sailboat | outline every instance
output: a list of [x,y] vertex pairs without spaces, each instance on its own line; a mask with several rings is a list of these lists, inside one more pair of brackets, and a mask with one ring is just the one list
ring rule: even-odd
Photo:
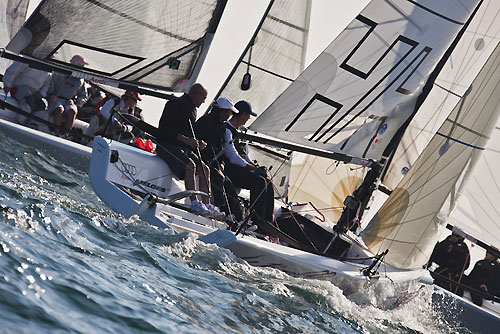
[[[17,31],[4,50],[0,50],[0,56],[5,59],[26,63],[35,68],[81,78],[92,84],[108,86],[107,91],[133,90],[143,94],[169,99],[173,97],[172,93],[180,93],[196,81],[228,0],[184,1],[182,6],[175,6],[167,2],[126,3],[119,1],[78,1],[42,0],[30,17],[19,30],[14,30],[14,23],[9,23],[9,31]],[[89,147],[18,124],[19,114],[30,117],[48,130],[46,114],[25,115],[13,98],[0,95],[0,129],[5,135],[45,152],[67,165],[84,171],[88,170],[91,152]],[[18,21],[25,15],[27,1],[8,0],[10,10],[16,10]],[[69,60],[76,54],[83,56],[90,65],[84,68],[72,65]],[[86,122],[77,120],[75,127],[85,130],[88,126]],[[75,25],[85,29],[74,29]]]
[[[469,1],[459,9],[450,1],[427,7],[418,2],[401,1],[396,3],[375,0],[371,2],[331,45],[303,72],[288,87],[252,125],[251,129],[268,136],[246,136],[258,141],[365,167],[376,167],[386,145],[415,111],[419,96],[425,91],[425,83],[439,72],[483,1]],[[177,230],[194,232],[204,236],[219,227],[221,223],[194,216],[170,205],[186,195],[178,181],[172,178],[167,166],[156,156],[98,137],[95,142],[89,175],[96,192],[111,208],[127,217],[135,214],[159,227],[173,227]],[[360,237],[348,232],[346,238],[350,244],[348,261],[341,261],[319,251],[315,253],[253,238],[239,237],[223,244],[245,259],[253,253],[254,263],[264,265],[274,263],[285,271],[299,275],[347,276],[358,279],[391,282],[415,280],[426,276],[426,271],[418,267],[404,268],[391,265],[381,257],[384,252],[371,251]],[[246,64],[247,75],[254,68],[266,69],[248,60],[237,65]],[[272,2],[260,26],[267,20],[280,23],[271,13]],[[128,189],[147,194],[143,200],[124,190]],[[375,258],[379,271],[366,270]],[[252,40],[241,59],[251,52]],[[395,20],[387,20],[387,13],[391,13]],[[346,96],[347,88],[355,90]]]

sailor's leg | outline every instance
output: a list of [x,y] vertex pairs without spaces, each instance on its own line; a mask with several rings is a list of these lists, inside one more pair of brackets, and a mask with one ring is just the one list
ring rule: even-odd
[[234,214],[237,221],[241,221],[243,218],[242,206],[235,187],[229,178],[226,178],[224,182],[224,188],[226,195],[231,211],[232,214]]
[[[199,190],[208,194],[209,193],[210,181],[210,171],[208,167],[205,163],[201,162],[201,165],[199,162],[196,167],[198,175],[199,175]],[[202,202],[206,204],[210,203],[210,198],[207,196],[202,196]]]
[[[195,176],[196,166],[193,160],[192,159],[188,159],[187,163],[185,165],[185,171],[184,176],[185,186],[186,190],[196,190],[195,185]],[[190,196],[191,201],[193,201],[197,199],[195,195],[191,195],[193,196]]]
[[218,171],[214,168],[212,166],[211,171],[211,192],[214,200],[213,204],[220,208],[224,208],[225,206],[225,201],[224,197],[223,188],[224,176]]
[[94,136],[94,135],[99,129],[100,122],[99,117],[98,115],[93,115],[90,119],[89,123],[89,127],[87,129],[85,134],[88,136]]
[[67,131],[68,132],[72,129],[74,122],[76,118],[77,113],[77,109],[76,105],[70,105],[64,113],[66,119],[65,122],[65,128]]
[[265,202],[266,200],[265,212],[265,216],[263,217],[266,221],[271,222],[273,221],[274,207],[274,192],[273,185],[270,179],[268,178],[264,178],[266,181],[266,194]]
[[[60,126],[61,126],[63,114],[64,114],[64,108],[63,106],[59,106],[55,108],[53,112],[54,116],[54,121],[55,125]],[[59,132],[59,129],[56,129],[56,132]]]

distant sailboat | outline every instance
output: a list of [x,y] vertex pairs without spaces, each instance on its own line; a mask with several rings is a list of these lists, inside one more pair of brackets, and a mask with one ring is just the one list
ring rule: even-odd
[[[107,85],[116,94],[129,90],[164,98],[171,98],[173,92],[182,92],[195,82],[203,64],[228,0],[183,1],[181,6],[177,1],[146,2],[109,0],[104,1],[92,0],[42,0],[30,17],[15,34],[5,49],[0,50],[0,56],[6,59],[24,62],[36,68],[81,78],[98,85]],[[0,95],[0,131],[28,145],[44,151],[64,163],[84,171],[88,170],[91,149],[86,146],[17,124],[13,122],[22,111],[16,108],[16,100]],[[20,20],[26,3],[8,0],[8,4],[16,4],[9,11]],[[72,65],[69,60],[76,54],[83,56],[90,65],[83,68]],[[88,124],[78,120],[79,129],[85,130]],[[36,121],[46,126],[38,117]]]

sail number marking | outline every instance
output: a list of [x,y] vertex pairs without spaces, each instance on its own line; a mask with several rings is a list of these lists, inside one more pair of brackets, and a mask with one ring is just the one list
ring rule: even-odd
[[[294,125],[306,112],[316,100],[329,105],[335,109],[332,112],[309,139],[307,140],[317,142],[324,138],[347,116],[357,107],[370,96],[370,94],[382,84],[410,55],[419,45],[420,43],[404,36],[399,35],[393,42],[375,62],[369,70],[365,72],[349,64],[349,62],[363,44],[373,32],[378,24],[362,15],[358,15],[357,20],[369,26],[368,30],[349,54],[344,60],[339,67],[365,80],[369,78],[372,73],[388,54],[400,43],[408,45],[408,49],[405,53],[375,84],[356,102],[340,117],[328,126],[330,122],[339,112],[344,106],[340,103],[318,93],[314,95],[284,130],[289,131]],[[358,117],[363,113],[401,78],[408,70],[412,65],[416,64],[396,90],[399,93],[406,95],[412,94],[412,90],[404,87],[404,86],[428,56],[432,50],[432,48],[425,46],[391,81],[388,85],[377,94],[374,98],[349,120],[332,134],[322,141],[325,144],[342,131]]]

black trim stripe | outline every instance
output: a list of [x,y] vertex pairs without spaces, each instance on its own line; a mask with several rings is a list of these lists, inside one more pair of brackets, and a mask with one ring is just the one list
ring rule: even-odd
[[459,25],[464,25],[465,23],[457,21],[442,14],[436,12],[420,4],[413,0],[407,0],[407,1],[420,8],[430,13],[448,21]]

